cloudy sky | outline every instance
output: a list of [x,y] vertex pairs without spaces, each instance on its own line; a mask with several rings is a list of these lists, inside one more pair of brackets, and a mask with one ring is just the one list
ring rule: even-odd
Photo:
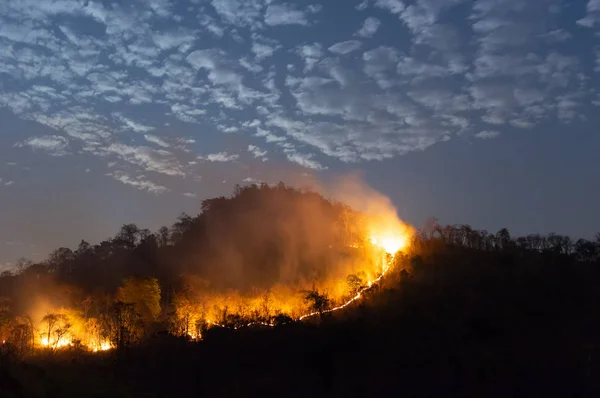
[[315,2],[271,0],[151,0],[145,1],[5,0],[0,3],[0,265],[23,255],[40,259],[58,245],[75,246],[82,237],[94,243],[113,234],[122,223],[131,221],[152,229],[171,223],[180,211],[197,213],[201,199],[230,192],[235,183],[282,180],[301,185],[304,178],[334,179],[339,175],[359,171],[370,185],[391,197],[403,218],[420,226],[429,215],[445,223],[466,223],[491,230],[506,226],[515,233],[555,232],[590,238],[600,227],[600,139],[598,135],[600,52],[600,0],[352,0]]

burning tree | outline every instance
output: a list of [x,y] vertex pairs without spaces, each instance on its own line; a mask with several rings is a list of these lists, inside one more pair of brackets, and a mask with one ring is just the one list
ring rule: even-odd
[[106,313],[102,314],[100,319],[101,329],[101,333],[104,338],[108,339],[113,346],[119,350],[129,346],[135,341],[141,337],[144,325],[141,315],[136,310],[135,304],[116,301],[111,305]]
[[42,325],[45,325],[44,331],[41,335],[41,344],[52,349],[64,346],[70,343],[67,338],[71,326],[66,315],[57,313],[47,313],[42,319]]
[[[350,296],[353,297],[357,295],[364,287],[364,279],[359,276],[355,274],[350,274],[346,279],[347,288]],[[359,274],[364,277],[364,273]]]
[[319,293],[317,289],[313,288],[314,289],[305,292],[305,301],[309,306],[310,310],[318,313],[322,321],[326,312],[330,309],[331,305],[331,300],[326,293]]
[[146,322],[150,323],[156,321],[161,312],[160,300],[161,298],[161,291],[157,278],[144,278],[140,279],[134,278],[125,279],[124,285],[118,290],[117,297],[124,303],[133,304],[136,309]]

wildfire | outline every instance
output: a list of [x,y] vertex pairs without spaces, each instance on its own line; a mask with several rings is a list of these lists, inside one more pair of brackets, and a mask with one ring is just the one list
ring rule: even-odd
[[60,348],[69,346],[73,346],[72,338],[66,336],[62,336],[57,340],[54,338],[47,339],[49,338],[46,336],[42,336],[40,339],[40,344],[45,347]]
[[[406,230],[399,234],[388,236],[372,236],[370,240],[372,244],[381,248],[385,253],[390,255],[393,259],[396,253],[400,251],[405,250],[408,244],[410,235]],[[323,313],[329,313],[337,311],[347,307],[354,302],[360,299],[363,293],[381,280],[387,273],[390,269],[390,262],[385,262],[382,271],[376,279],[367,282],[366,287],[362,288],[356,295],[344,303],[340,305],[323,311]],[[276,324],[263,322],[252,322],[243,326],[248,327],[258,325],[273,327]],[[298,317],[299,321],[318,315],[318,310]],[[227,326],[207,320],[208,325],[218,327],[225,327]],[[188,334],[195,340],[198,336],[192,333]],[[349,247],[359,247],[354,244]],[[234,327],[235,330],[240,327]]]
[[89,350],[93,352],[104,351],[110,350],[113,346],[107,341],[103,341],[98,344],[99,343],[93,343],[89,345],[88,346]]
[[[39,344],[43,347],[49,348],[58,349],[69,347],[73,347],[76,345],[74,336],[70,335],[61,336],[58,340],[54,337],[49,340],[47,336],[42,335],[39,339]],[[85,347],[91,352],[105,351],[109,350],[113,348],[110,342],[106,340],[102,341],[91,341],[86,345],[82,345]]]

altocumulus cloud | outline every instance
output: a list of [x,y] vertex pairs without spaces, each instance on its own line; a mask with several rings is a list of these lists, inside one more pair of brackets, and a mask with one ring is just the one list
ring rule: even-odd
[[22,142],[15,144],[15,146],[20,147],[26,146],[30,147],[35,150],[41,150],[46,152],[54,156],[62,156],[67,154],[68,140],[62,136],[50,135],[46,135],[48,136],[32,137]]
[[206,156],[199,156],[198,158],[200,159],[207,160],[211,162],[226,162],[233,161],[237,159],[238,159],[239,155],[235,154],[229,154],[229,153],[225,151],[223,152],[209,154]]
[[[123,2],[4,0],[0,9],[0,104],[19,117],[49,127],[51,134],[15,138],[15,147],[56,156],[81,155],[100,158],[110,170],[109,176],[128,186],[154,193],[166,192],[170,179],[192,179],[209,163],[235,162],[240,155],[228,153],[210,134],[242,135],[249,154],[260,160],[291,162],[306,169],[323,170],[340,163],[385,160],[465,135],[481,138],[502,137],[506,131],[530,130],[544,123],[570,124],[592,119],[594,106],[600,106],[599,92],[600,54],[595,43],[600,31],[600,3],[596,0],[582,1],[578,8],[566,0],[351,0],[340,2],[297,2],[277,0],[235,0]],[[214,153],[201,156],[195,144],[209,140]],[[194,131],[179,137],[173,131]]]

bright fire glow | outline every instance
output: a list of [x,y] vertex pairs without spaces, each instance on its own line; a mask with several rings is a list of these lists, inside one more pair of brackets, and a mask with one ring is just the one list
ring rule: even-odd
[[91,351],[95,352],[102,351],[106,351],[111,349],[112,348],[111,344],[107,341],[103,341],[99,343],[100,344],[94,343],[90,344],[88,347]]
[[402,236],[383,236],[379,237],[373,236],[370,239],[372,244],[379,246],[384,249],[386,253],[393,255],[399,251],[405,248],[407,244],[407,239]]
[[[363,292],[369,289],[378,282],[387,274],[391,267],[390,263],[393,259],[393,256],[398,252],[406,249],[408,244],[410,235],[406,226],[401,234],[396,236],[389,236],[385,235],[381,236],[373,236],[370,240],[372,244],[379,247],[392,256],[390,262],[386,262],[381,273],[378,277],[373,280],[368,281],[365,287],[359,291],[356,295],[341,305],[323,311],[323,313],[331,313],[342,309],[348,306],[362,297]],[[245,325],[247,327],[259,325],[274,327],[276,324],[261,322],[252,322]],[[315,311],[303,315],[298,318],[299,321],[318,315],[320,313]],[[221,327],[225,327],[227,326],[207,320],[207,323],[212,326]],[[190,332],[190,337],[195,338],[195,336]],[[349,247],[359,247],[353,244]],[[234,329],[238,329],[236,326]]]
[[52,337],[49,341],[47,336],[44,336],[40,338],[40,344],[45,347],[58,348],[60,348],[73,345],[72,340],[71,338],[67,336],[63,336],[56,341],[56,339]]

